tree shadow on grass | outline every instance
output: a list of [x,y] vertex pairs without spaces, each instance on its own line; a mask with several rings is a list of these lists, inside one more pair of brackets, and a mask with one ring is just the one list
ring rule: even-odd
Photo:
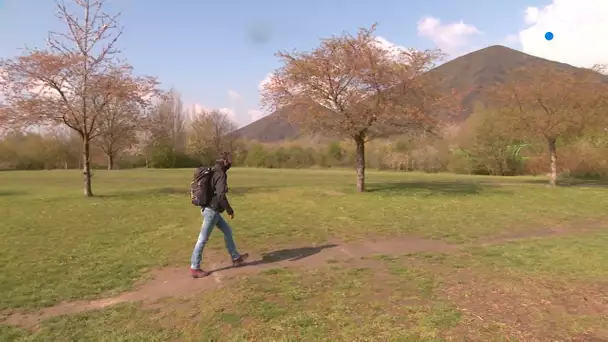
[[417,181],[415,182],[402,182],[380,183],[372,183],[368,184],[367,192],[396,196],[413,194],[426,196],[437,195],[453,195],[457,196],[474,195],[489,191],[506,191],[498,185],[476,183],[474,182],[450,182],[444,181],[422,182]]
[[[102,198],[126,198],[144,196],[180,195],[186,196],[186,197],[190,196],[190,189],[186,187],[162,187],[160,188],[152,188],[127,191],[122,191],[96,195],[95,197]],[[228,195],[238,195],[238,196],[250,193],[276,191],[278,187],[265,187],[229,187]]]
[[259,193],[274,192],[281,188],[281,186],[251,186],[249,187],[229,187],[229,196],[230,194],[237,195],[243,195],[253,193]]
[[[311,247],[305,247],[285,249],[274,251],[267,253],[262,253],[262,259],[250,262],[248,262],[243,266],[253,266],[258,265],[269,264],[284,261],[297,261],[309,257],[318,253],[325,249],[337,247],[339,245],[333,244],[326,244],[321,246]],[[212,270],[211,272],[216,272],[224,270],[231,268],[231,266],[227,266]]]
[[153,188],[145,189],[131,190],[119,191],[95,195],[96,198],[126,198],[144,196],[149,195],[153,196],[164,195],[182,195],[186,196],[189,195],[189,189],[183,188],[161,187],[163,188]]
[[22,191],[4,190],[0,190],[0,197],[5,197],[18,196],[27,195],[27,192]]
[[[608,180],[600,179],[578,179],[572,178],[574,179],[563,179],[557,181],[557,187],[596,187],[603,188],[608,187]],[[525,180],[521,183],[527,184],[540,185],[544,185],[549,186],[549,179],[534,179],[532,180]]]

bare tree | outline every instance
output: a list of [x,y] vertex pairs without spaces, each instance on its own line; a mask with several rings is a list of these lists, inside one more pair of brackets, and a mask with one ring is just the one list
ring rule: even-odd
[[81,161],[80,155],[82,155],[81,151],[82,147],[81,140],[77,133],[65,125],[63,126],[56,126],[49,130],[47,137],[55,141],[57,145],[57,156],[59,160],[58,167],[62,167],[64,170],[77,165],[80,169]]
[[528,138],[544,140],[547,146],[550,162],[550,184],[554,187],[557,183],[557,145],[558,139],[564,140],[575,139],[588,132],[606,127],[606,111],[608,107],[607,84],[598,73],[591,70],[582,69],[576,70],[565,70],[548,67],[538,67],[515,70],[506,84],[493,90],[491,98],[508,110],[501,110],[504,129],[510,130],[513,134]]
[[130,89],[116,94],[112,98],[107,99],[108,103],[103,110],[103,115],[100,116],[99,133],[96,139],[97,143],[108,159],[108,169],[113,169],[115,158],[117,154],[133,146],[137,141],[137,132],[144,124],[144,118],[145,112],[151,104],[150,100],[157,92],[155,88],[156,83],[154,81],[142,82],[138,79],[136,83],[132,78],[123,75],[115,75],[115,85],[120,86],[123,90]]
[[130,67],[118,64],[116,43],[123,31],[118,22],[118,14],[108,14],[103,11],[104,0],[73,0],[72,5],[82,13],[74,14],[65,2],[57,2],[57,16],[65,26],[65,32],[50,32],[47,50],[27,50],[27,54],[11,59],[2,61],[0,65],[4,71],[4,76],[1,81],[9,106],[9,110],[4,110],[1,120],[13,125],[54,124],[64,124],[78,133],[82,140],[84,184],[84,196],[92,196],[90,164],[90,143],[98,134],[106,106],[115,96],[125,96],[125,92],[133,92],[127,96],[133,98],[144,95],[138,87],[131,87],[132,84],[154,82],[149,78],[131,79],[126,88],[115,83],[117,74],[130,78]]
[[107,119],[101,124],[100,133],[96,140],[99,147],[107,157],[107,166],[108,170],[114,169],[115,158],[120,152],[132,146],[136,143],[136,132],[139,120],[137,108],[133,108],[129,104],[118,102],[106,107]]
[[595,64],[592,68],[592,70],[604,75],[608,75],[608,64]]
[[320,46],[309,52],[281,52],[277,54],[283,65],[273,75],[262,91],[262,104],[272,110],[286,109],[290,114],[290,120],[308,132],[319,132],[333,136],[345,136],[354,140],[356,149],[357,190],[365,191],[365,143],[376,136],[422,128],[430,128],[436,124],[434,117],[440,97],[435,88],[439,83],[427,73],[443,55],[438,51],[428,51],[404,50],[382,46],[374,36],[375,25],[368,29],[360,29],[355,36],[347,33],[322,40]]
[[147,143],[145,149],[149,151],[154,150],[162,150],[169,154],[174,158],[177,153],[183,153],[186,148],[186,125],[187,119],[183,107],[180,95],[176,90],[173,89],[162,95],[159,102],[148,113],[146,119],[146,137]]
[[167,107],[166,110],[170,118],[170,133],[173,149],[178,152],[184,152],[186,148],[186,130],[188,117],[186,117],[180,93],[173,89],[169,91],[169,100],[164,103]]
[[236,123],[232,121],[228,115],[218,110],[212,110],[210,111],[203,111],[196,113],[194,118],[190,125],[189,143],[188,144],[190,152],[199,155],[208,156],[212,155],[214,157],[225,150],[230,149],[231,143],[235,140],[228,134],[234,131],[237,127]]

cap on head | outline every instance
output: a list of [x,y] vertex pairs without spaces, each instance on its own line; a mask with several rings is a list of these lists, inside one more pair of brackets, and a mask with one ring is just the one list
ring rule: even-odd
[[232,165],[232,154],[229,152],[222,152],[220,155],[219,160],[223,162],[224,166],[228,168],[227,169]]
[[220,155],[220,159],[225,161],[229,163],[232,163],[232,154],[229,152],[222,152]]

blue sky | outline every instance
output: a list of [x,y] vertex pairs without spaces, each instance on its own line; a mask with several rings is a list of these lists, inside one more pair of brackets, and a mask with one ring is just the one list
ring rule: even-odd
[[[517,35],[532,23],[526,20],[526,8],[533,6],[542,8],[550,4],[552,0],[437,0],[415,1],[393,0],[376,1],[366,0],[318,0],[296,1],[274,0],[253,1],[239,0],[214,1],[194,0],[165,1],[155,0],[109,0],[107,11],[121,11],[125,33],[119,43],[126,57],[138,73],[158,76],[165,87],[173,86],[181,92],[183,100],[188,105],[196,103],[207,108],[234,108],[234,120],[242,125],[251,122],[250,111],[258,109],[258,87],[261,80],[278,65],[274,52],[283,49],[311,49],[318,43],[318,39],[378,22],[378,35],[395,44],[415,48],[431,48],[442,42],[456,55],[489,45],[498,44],[521,48]],[[0,57],[9,57],[19,53],[18,49],[26,45],[43,46],[48,30],[62,28],[53,15],[54,4],[52,0],[0,0]],[[418,24],[425,16],[440,20],[439,28],[425,37],[419,35]],[[479,32],[450,36],[449,25],[461,21]],[[240,100],[231,99],[228,93],[231,89],[240,95]],[[444,39],[462,39],[452,46]],[[268,39],[253,39],[256,34]]]

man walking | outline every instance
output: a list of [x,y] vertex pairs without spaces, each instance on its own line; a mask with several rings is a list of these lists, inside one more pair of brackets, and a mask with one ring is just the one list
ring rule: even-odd
[[193,278],[199,278],[207,276],[212,272],[205,271],[200,268],[204,248],[208,241],[214,226],[216,226],[223,232],[226,248],[231,256],[233,267],[242,266],[248,257],[248,253],[243,254],[239,254],[233,239],[231,227],[221,215],[222,212],[226,211],[230,218],[234,219],[234,211],[230,205],[227,196],[228,189],[227,184],[227,170],[232,166],[232,158],[231,154],[224,151],[216,162],[211,180],[212,195],[208,205],[201,208],[203,221],[200,233],[192,254],[191,261],[190,272]]

